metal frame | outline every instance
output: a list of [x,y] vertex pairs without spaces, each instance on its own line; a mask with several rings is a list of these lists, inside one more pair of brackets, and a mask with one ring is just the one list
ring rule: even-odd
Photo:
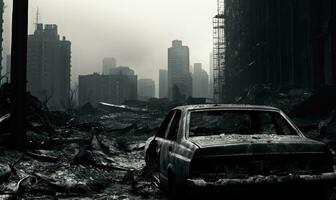
[[224,0],[217,0],[218,7],[217,10],[217,14],[213,19],[213,61],[214,69],[213,67],[214,73],[214,98],[216,103],[223,103],[224,96],[225,76],[225,30],[224,32],[225,11]]

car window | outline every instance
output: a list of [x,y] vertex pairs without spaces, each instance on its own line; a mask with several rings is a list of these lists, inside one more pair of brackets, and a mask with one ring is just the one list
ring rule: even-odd
[[190,127],[189,131],[191,136],[195,136],[219,134],[231,134],[243,132],[247,130],[251,127],[251,119],[249,114],[238,112],[232,112],[212,111],[207,112],[192,112],[190,119]]
[[277,124],[277,132],[281,135],[292,135],[296,133],[294,129],[291,128],[291,127],[285,119],[280,115],[275,115],[273,116],[276,126]]
[[167,132],[169,125],[171,122],[173,118],[175,111],[176,110],[171,110],[173,111],[170,111],[164,120],[161,124],[161,125],[158,132],[157,133],[156,137],[159,137],[164,138]]
[[180,124],[181,115],[181,111],[177,110],[175,114],[171,124],[170,125],[169,131],[168,132],[166,136],[167,141],[168,140],[175,141],[177,140],[177,136]]
[[189,131],[189,136],[192,137],[198,136],[221,135],[234,135],[232,134],[241,135],[257,135],[255,134],[264,135],[299,135],[296,131],[288,122],[282,115],[276,112],[260,111],[243,111],[239,110],[235,111],[231,110],[213,110],[211,111],[199,111],[191,112],[190,116]]
[[259,128],[258,132],[261,134],[272,134],[276,132],[275,122],[274,124],[273,121],[271,114],[270,116],[270,113],[264,112],[260,112],[256,115],[258,115],[257,119],[259,120]]

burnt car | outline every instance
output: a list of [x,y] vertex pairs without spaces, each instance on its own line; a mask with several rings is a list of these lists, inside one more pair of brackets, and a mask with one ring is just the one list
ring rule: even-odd
[[177,107],[169,112],[156,135],[147,140],[145,150],[146,166],[154,171],[154,175],[161,187],[169,191],[173,196],[179,193],[196,189],[201,192],[203,188],[221,191],[229,187],[252,186],[284,185],[289,186],[294,184],[318,186],[324,188],[334,185],[336,176],[334,172],[334,153],[323,143],[306,138],[290,119],[280,110],[274,107],[243,105],[196,105]]

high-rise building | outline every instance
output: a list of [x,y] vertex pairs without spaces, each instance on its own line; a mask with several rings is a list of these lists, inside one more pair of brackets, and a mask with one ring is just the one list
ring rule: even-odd
[[[336,86],[336,36],[335,20],[336,16],[336,5],[334,0],[323,0],[317,1],[313,0],[297,1],[293,0],[277,1],[262,0],[258,1],[250,0],[239,1],[235,0],[218,0],[218,12],[213,20],[214,44],[214,67],[215,91],[217,103],[232,103],[238,98],[242,97],[253,88],[269,88],[273,91],[285,91],[291,88],[297,88],[316,92],[326,87]],[[251,104],[259,103],[249,99]],[[260,19],[267,19],[261,24]]]
[[0,0],[0,76],[2,76],[2,53],[3,49],[2,45],[3,39],[3,23],[4,19],[3,21],[4,7],[4,1],[2,0]]
[[143,100],[145,101],[151,98],[154,98],[155,96],[155,84],[154,80],[150,79],[139,79],[138,82],[138,98],[139,100]]
[[119,74],[107,75],[94,74],[90,75],[79,75],[79,105],[82,106],[87,103],[91,103],[94,107],[100,102],[115,104],[122,104],[128,100],[137,100],[137,76],[133,74],[134,75],[129,75]]
[[103,60],[103,73],[101,74],[106,75],[110,75],[112,69],[116,67],[117,66],[117,62],[115,58],[109,57],[105,58]]
[[10,78],[11,66],[11,55],[7,55],[6,58],[6,73],[7,81],[10,82]]
[[133,71],[131,68],[130,68],[126,66],[118,66],[120,67],[112,68],[109,73],[111,75],[122,75],[131,76],[135,75],[134,69]]
[[162,69],[160,70],[159,71],[159,98],[168,98],[168,70]]
[[71,43],[64,36],[61,41],[58,32],[57,25],[47,24],[44,28],[43,24],[37,24],[34,34],[28,36],[27,71],[27,88],[32,94],[48,105],[49,109],[54,110],[59,110],[63,109],[64,105],[67,101],[69,97],[70,86],[71,54]]
[[178,40],[174,40],[172,43],[172,47],[168,48],[168,88],[169,98],[172,100],[183,100],[191,96],[192,96],[192,80],[189,68],[190,63],[189,59],[189,48],[182,45],[182,41]]
[[202,64],[200,63],[195,63],[194,66],[194,70],[192,78],[193,82],[193,97],[200,98],[207,98],[209,93],[209,78],[208,73],[204,70],[202,68]]
[[209,98],[213,99],[214,97],[214,66],[213,53],[210,53],[209,60]]

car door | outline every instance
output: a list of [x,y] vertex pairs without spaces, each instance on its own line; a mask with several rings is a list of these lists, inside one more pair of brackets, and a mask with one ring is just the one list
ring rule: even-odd
[[149,146],[149,150],[147,152],[147,156],[146,154],[148,160],[147,163],[148,163],[153,167],[159,169],[160,169],[160,157],[162,146],[162,145],[164,142],[166,133],[167,133],[169,126],[174,116],[175,112],[175,110],[171,111],[170,111],[164,120],[161,124],[159,130],[155,136],[153,140]]
[[181,112],[180,110],[176,110],[172,119],[169,124],[169,126],[166,132],[165,137],[162,141],[161,151],[160,156],[161,170],[160,170],[162,174],[165,178],[168,178],[168,169],[173,167],[175,159],[173,155],[177,153],[175,152],[177,143],[176,143],[179,126],[181,117]]

